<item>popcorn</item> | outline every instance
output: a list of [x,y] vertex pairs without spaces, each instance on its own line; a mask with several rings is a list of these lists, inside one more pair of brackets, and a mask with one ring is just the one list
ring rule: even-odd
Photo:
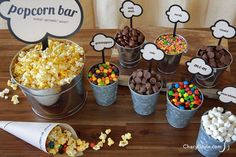
[[0,98],[4,98],[5,94],[4,92],[0,92]]
[[121,136],[122,140],[122,141],[119,142],[119,147],[124,147],[128,145],[128,139],[129,141],[132,137],[131,133],[126,133],[126,134]]
[[229,142],[236,141],[236,116],[232,114],[233,113],[229,111],[225,112],[224,113],[224,109],[220,107],[216,107],[218,108],[214,108],[208,112],[208,114],[202,116],[202,124],[205,130],[206,134],[210,135],[211,136],[215,139],[221,142]]
[[8,79],[7,86],[8,86],[12,88],[13,90],[17,90],[18,87],[16,83],[13,83],[9,80]]
[[46,144],[48,153],[55,155],[59,153],[62,154],[66,154],[69,156],[75,156],[80,153],[87,149],[89,147],[89,143],[85,142],[80,139],[75,140],[72,136],[72,133],[67,130],[61,130],[63,129],[59,126],[56,126],[50,133],[47,138],[47,140]]
[[15,96],[12,96],[11,102],[12,101],[14,105],[16,105],[20,103],[18,99],[20,97],[17,95],[13,95]]
[[115,142],[110,138],[108,138],[108,146],[111,147]]
[[119,147],[124,147],[128,145],[128,141],[126,140],[121,141],[119,143]]
[[[49,40],[49,47],[44,51],[42,51],[42,45],[38,44],[31,48],[22,50],[19,54],[15,64],[13,67],[13,75],[16,80],[21,84],[25,86],[30,88],[41,89],[45,89],[63,85],[69,83],[82,71],[84,64],[84,49],[75,44],[71,42],[67,41]],[[10,81],[7,82],[9,86],[13,87]]]
[[6,87],[3,91],[4,94],[9,94],[10,90],[7,88]]
[[106,129],[105,132],[108,136],[111,132],[111,129]]
[[3,97],[7,100],[8,98],[8,96]]
[[107,137],[107,134],[104,134],[102,131],[99,137],[100,140],[105,141]]

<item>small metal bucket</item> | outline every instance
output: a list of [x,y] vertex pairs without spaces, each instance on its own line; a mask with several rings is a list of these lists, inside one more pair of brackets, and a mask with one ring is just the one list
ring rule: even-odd
[[[202,122],[201,120],[201,125],[199,131],[199,132],[196,143],[196,147],[197,149],[203,156],[208,157],[217,157],[221,155],[224,151],[227,151],[234,142],[226,143],[228,142],[221,142],[215,139],[206,133],[206,132],[203,126]],[[209,112],[207,112],[203,115],[205,115]]]
[[116,47],[119,53],[119,63],[120,63],[122,67],[127,68],[132,68],[136,67],[141,59],[141,54],[140,50],[141,50],[145,42],[144,43],[138,46],[139,47],[131,48],[126,48],[122,46],[117,43],[116,42]]
[[[225,50],[231,57],[231,62],[228,66],[221,68],[213,68],[213,74],[210,76],[206,76],[196,75],[195,80],[199,85],[205,88],[214,88],[217,84],[219,77],[223,74],[225,70],[229,68],[233,62],[233,57],[232,55],[229,51]],[[200,48],[196,55],[197,57],[199,52],[200,50]],[[207,46],[210,47],[216,47],[214,46]]]
[[200,92],[202,95],[202,102],[196,109],[192,110],[182,110],[178,108],[173,104],[171,102],[169,99],[168,94],[168,90],[166,96],[167,102],[166,106],[167,106],[166,116],[168,123],[172,126],[176,128],[184,128],[188,125],[192,118],[202,105],[204,100],[204,99],[203,95],[201,91]]
[[[87,96],[83,86],[83,76],[82,72],[72,80],[70,84],[66,84],[62,86],[46,89],[35,89],[27,87],[21,84],[15,80],[12,70],[13,67],[16,62],[17,58],[19,54],[22,50],[26,50],[31,48],[35,45],[29,45],[24,48],[16,54],[11,63],[10,68],[10,72],[11,80],[16,83],[17,83],[20,88],[24,94],[31,103],[33,112],[42,118],[49,119],[62,119],[72,115],[79,111],[83,106],[85,102]],[[68,40],[64,40],[67,42],[73,42]]]
[[[88,79],[89,82],[92,89],[93,89],[93,93],[96,100],[96,103],[101,106],[109,106],[113,104],[114,104],[114,103],[117,99],[118,82],[119,81],[114,82],[114,83],[107,86],[100,86],[96,85],[93,83]],[[89,72],[94,66],[99,65],[97,64],[94,65],[90,67],[92,68],[89,68]],[[113,65],[115,66],[116,65],[112,64]]]
[[[187,47],[184,51],[179,54],[175,55],[172,55],[164,53],[165,54],[164,59],[158,62],[159,63],[158,66],[158,70],[162,73],[167,74],[171,74],[175,73],[180,62],[181,58],[184,53],[187,53],[188,49],[188,44],[186,40],[183,36],[177,34],[176,36],[177,36],[183,39],[185,42],[187,46]],[[169,34],[171,33],[166,33],[162,35],[161,36]],[[159,37],[155,40],[155,44],[157,40],[160,36]]]
[[[159,92],[149,95],[142,95],[137,93],[133,90],[131,88],[129,83],[131,78],[131,76],[129,79],[128,86],[130,90],[133,104],[133,107],[136,113],[140,115],[145,116],[149,115],[155,112],[157,104],[158,98],[160,94],[161,88],[159,91]],[[162,81],[162,85],[161,89],[163,86],[163,83]]]

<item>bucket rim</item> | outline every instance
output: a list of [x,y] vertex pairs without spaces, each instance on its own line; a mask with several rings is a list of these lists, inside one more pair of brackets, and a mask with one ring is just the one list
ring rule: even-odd
[[[115,82],[107,86],[100,86],[96,85],[89,80],[88,75],[87,75],[86,76],[87,79],[90,84],[91,85],[98,88],[107,88],[112,86],[116,84],[118,84],[120,73],[120,70],[117,65],[111,62],[109,63],[111,64],[117,68],[118,70],[118,75],[119,73],[118,78],[118,80]],[[94,64],[90,66],[88,71],[87,72],[87,73],[88,74],[91,69],[95,66],[99,65],[100,64],[104,64],[102,62],[100,63]]]
[[[185,50],[178,54],[168,54],[163,50],[165,55],[168,56],[177,56],[182,55],[187,53],[189,49],[189,45],[185,37],[179,34],[177,34],[175,35],[183,39],[187,46]],[[154,44],[159,48],[156,43],[157,39],[162,36],[165,35],[173,35],[173,33],[167,32],[168,33],[163,33],[160,35],[154,40]],[[161,47],[160,49],[162,50]]]
[[128,82],[128,86],[130,90],[131,91],[135,94],[141,97],[153,96],[156,95],[160,94],[161,91],[163,87],[164,83],[162,79],[161,80],[161,87],[158,92],[148,95],[146,95],[140,94],[135,91],[132,89],[131,89],[130,85],[130,81],[132,77],[133,76],[129,76]]
[[[169,87],[166,93],[166,95],[167,103],[174,107],[175,108],[179,111],[184,112],[192,112],[196,111],[200,108],[201,108],[204,102],[204,95],[202,91],[201,91],[199,87],[196,88],[200,91],[202,98],[202,102],[201,103],[198,107],[193,110],[182,110],[175,106],[170,100],[168,96],[169,91]],[[177,82],[172,82],[175,83],[179,83]]]

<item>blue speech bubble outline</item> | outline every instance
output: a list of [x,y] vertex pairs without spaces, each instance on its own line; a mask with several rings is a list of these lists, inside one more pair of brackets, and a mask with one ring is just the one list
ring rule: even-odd
[[189,61],[185,62],[185,65],[188,67],[187,70],[189,67],[188,63],[190,63],[195,59],[199,59],[203,61],[204,61],[205,65],[208,65],[211,69],[211,73],[208,75],[202,75],[202,74],[198,72],[196,73],[191,73],[188,69],[188,72],[194,75],[208,76],[211,76],[214,72],[213,68],[203,59],[199,57],[194,57]]
[[[8,28],[11,34],[18,40],[27,44],[33,44],[41,42],[47,40],[49,36],[54,38],[58,38],[61,39],[66,38],[73,35],[79,31],[82,26],[84,18],[84,15],[82,6],[79,1],[80,0],[74,0],[78,5],[80,9],[81,15],[81,19],[80,23],[78,27],[75,31],[70,34],[66,36],[59,36],[53,35],[47,32],[43,38],[37,41],[31,42],[26,41],[17,36],[13,31],[13,29],[11,27],[11,18],[6,17],[1,14],[1,10],[0,13],[0,17],[1,17],[6,20],[7,20],[7,22]],[[1,3],[8,1],[10,2],[12,0],[1,0],[0,4],[1,6]]]

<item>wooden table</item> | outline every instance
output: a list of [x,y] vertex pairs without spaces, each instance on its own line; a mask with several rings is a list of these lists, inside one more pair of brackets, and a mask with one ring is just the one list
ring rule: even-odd
[[[109,148],[106,146],[97,152],[90,149],[86,151],[84,156],[116,157],[125,156],[129,157],[132,156],[139,157],[148,156],[164,156],[168,157],[179,156],[185,156],[198,157],[202,156],[194,149],[184,149],[182,145],[187,144],[191,146],[195,145],[199,127],[200,117],[206,111],[216,106],[222,106],[236,114],[236,106],[232,104],[223,104],[216,100],[212,100],[206,99],[203,106],[193,119],[188,127],[183,129],[175,129],[168,124],[165,115],[166,111],[165,100],[165,95],[163,92],[159,99],[157,109],[155,113],[147,117],[143,117],[136,114],[133,109],[129,91],[127,87],[119,87],[118,94],[118,99],[116,103],[109,107],[101,107],[97,105],[88,84],[86,79],[84,83],[88,93],[86,104],[83,109],[73,116],[56,122],[68,123],[74,127],[80,137],[88,141],[94,142],[98,141],[98,135],[107,128],[112,128],[112,136],[116,142],[115,146]],[[48,155],[4,131],[0,130],[0,157],[46,157]],[[0,120],[24,121],[47,122],[47,120],[41,119],[32,112],[30,104],[19,89],[15,93],[20,95],[21,104],[17,105],[13,105],[9,100],[0,99]],[[0,31],[0,90],[4,89],[9,78],[9,72],[8,68],[13,55],[25,45],[17,40],[6,31]],[[89,43],[95,33],[102,32],[108,35],[114,36],[116,30],[83,30],[70,39],[78,43],[86,49],[86,68],[101,60],[100,54],[93,51]],[[196,42],[201,42],[201,37],[205,32],[194,30],[178,30],[185,35],[190,44]],[[127,148],[119,148],[118,144],[121,135],[126,132],[132,132],[133,138]],[[161,28],[142,30],[149,36],[156,36],[161,33],[172,30]],[[226,74],[228,78],[222,79],[229,83],[236,83],[235,75],[236,73],[235,66],[232,66],[231,73]],[[236,145],[233,145],[230,150],[224,153],[223,157],[229,157],[236,156]],[[231,52],[236,56],[236,47],[235,40],[230,40],[229,47]],[[190,37],[194,31],[199,37]],[[110,53],[107,53],[107,59],[109,59]]]

